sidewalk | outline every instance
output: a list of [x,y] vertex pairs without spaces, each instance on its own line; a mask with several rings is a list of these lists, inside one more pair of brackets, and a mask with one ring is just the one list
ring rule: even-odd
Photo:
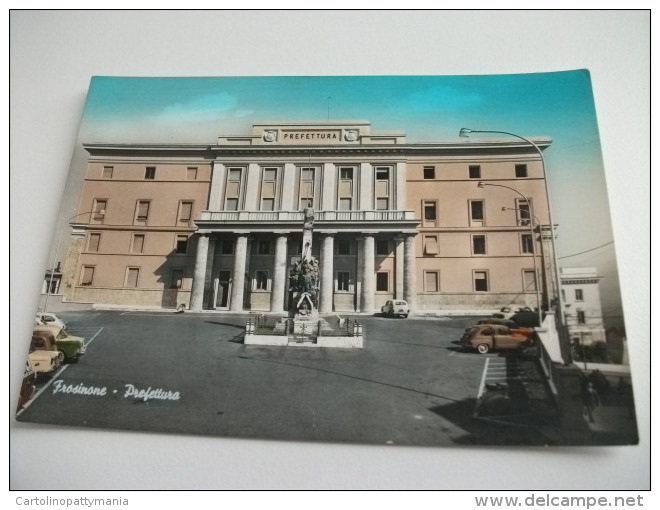
[[635,416],[632,392],[629,386],[612,386],[609,390],[599,392],[598,401],[590,413],[584,403],[583,391],[580,367],[574,366],[555,366],[555,371],[558,394],[558,402],[561,424],[560,435],[558,442],[565,445],[613,445],[638,444],[638,435]]

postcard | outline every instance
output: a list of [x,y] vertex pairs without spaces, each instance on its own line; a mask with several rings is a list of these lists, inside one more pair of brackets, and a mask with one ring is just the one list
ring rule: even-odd
[[635,445],[639,437],[597,121],[588,70],[523,75],[162,78],[94,77],[91,82],[53,244],[31,338],[25,338],[26,366],[15,419],[30,423],[241,438],[440,447],[470,445]]

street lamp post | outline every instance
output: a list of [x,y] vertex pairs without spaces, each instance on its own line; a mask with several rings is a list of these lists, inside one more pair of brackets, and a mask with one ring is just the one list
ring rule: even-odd
[[[53,261],[50,272],[48,285],[45,299],[44,304],[44,312],[47,312],[48,303],[49,297],[51,293],[53,277],[55,271],[59,249],[60,244],[63,231],[59,229],[58,237],[55,249]],[[77,214],[67,219],[65,223],[68,223],[79,216],[96,212],[97,211],[89,211]]]
[[545,159],[542,151],[540,147],[530,139],[514,133],[502,131],[488,130],[475,130],[467,128],[461,128],[458,135],[463,138],[467,138],[472,133],[499,134],[510,136],[522,140],[530,145],[538,154],[541,161],[546,195],[548,202],[548,217],[550,226],[551,242],[553,253],[554,271],[554,275],[556,290],[557,316],[559,323],[560,338],[563,338],[563,350],[567,359],[570,360],[570,352],[569,347],[566,343],[566,336],[564,333],[564,319],[563,312],[564,310],[560,284],[561,280],[556,248],[554,226],[550,204],[550,198],[545,166]]
[[506,188],[520,195],[530,209],[529,212],[530,216],[529,221],[530,232],[532,243],[532,253],[534,269],[537,304],[539,327],[542,327],[542,315],[540,291],[540,287],[538,283],[538,273],[536,252],[534,248],[534,238],[533,223],[531,219],[532,214],[529,199],[523,195],[520,191],[508,186],[497,184],[492,184],[481,181],[477,183],[479,188],[483,188],[486,186],[492,186]]

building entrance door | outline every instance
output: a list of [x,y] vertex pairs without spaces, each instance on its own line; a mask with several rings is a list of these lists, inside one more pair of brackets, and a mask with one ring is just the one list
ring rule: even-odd
[[215,305],[216,308],[228,308],[229,304],[230,292],[230,287],[231,271],[219,271],[218,278],[218,282],[216,294]]

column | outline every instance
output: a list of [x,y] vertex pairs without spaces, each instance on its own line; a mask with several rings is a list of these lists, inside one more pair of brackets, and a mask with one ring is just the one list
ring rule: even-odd
[[246,186],[244,200],[244,210],[249,211],[255,211],[259,210],[260,168],[258,164],[250,163],[248,167]]
[[370,313],[374,311],[375,273],[375,242],[373,235],[365,235],[363,245],[362,285],[361,312]]
[[321,246],[320,275],[320,302],[319,311],[322,313],[331,313],[333,310],[333,295],[334,281],[333,272],[334,250],[334,233],[329,233],[324,235]]
[[374,182],[373,167],[368,163],[360,163],[360,184],[359,197],[360,195],[359,206],[359,210],[373,210],[374,208],[373,199],[374,189]]
[[324,163],[323,167],[322,184],[322,193],[321,210],[335,210],[339,207],[335,206],[336,200],[336,166],[332,163]]
[[404,299],[404,239],[401,235],[394,238],[395,244],[395,299]]
[[285,281],[286,279],[286,262],[288,234],[278,233],[276,240],[275,251],[275,257],[273,269],[273,276],[271,294],[271,301],[270,312],[282,312],[284,308]]
[[391,208],[397,210],[405,210],[405,199],[404,195],[405,189],[405,170],[406,164],[403,162],[397,162],[395,168],[394,186],[395,190],[395,202]]
[[219,211],[224,209],[222,200],[223,196],[223,190],[225,182],[225,177],[226,173],[224,164],[216,162],[213,163],[211,182],[209,197],[208,210],[211,211]]
[[247,242],[248,238],[247,234],[239,234],[236,238],[232,279],[231,299],[230,308],[231,311],[242,311],[243,309],[245,274],[247,255]]
[[295,192],[296,188],[296,168],[294,164],[290,163],[285,163],[283,172],[282,185],[282,191],[281,210],[286,211],[294,211],[298,210],[298,206],[296,202]]
[[191,292],[190,305],[191,311],[196,312],[202,311],[206,272],[207,261],[208,257],[209,238],[208,234],[202,234],[198,236],[197,243],[197,247],[194,273]]
[[416,303],[416,296],[417,292],[416,288],[415,253],[414,246],[415,234],[407,234],[404,243],[404,285],[403,294],[404,298],[408,303],[411,310],[414,310]]

